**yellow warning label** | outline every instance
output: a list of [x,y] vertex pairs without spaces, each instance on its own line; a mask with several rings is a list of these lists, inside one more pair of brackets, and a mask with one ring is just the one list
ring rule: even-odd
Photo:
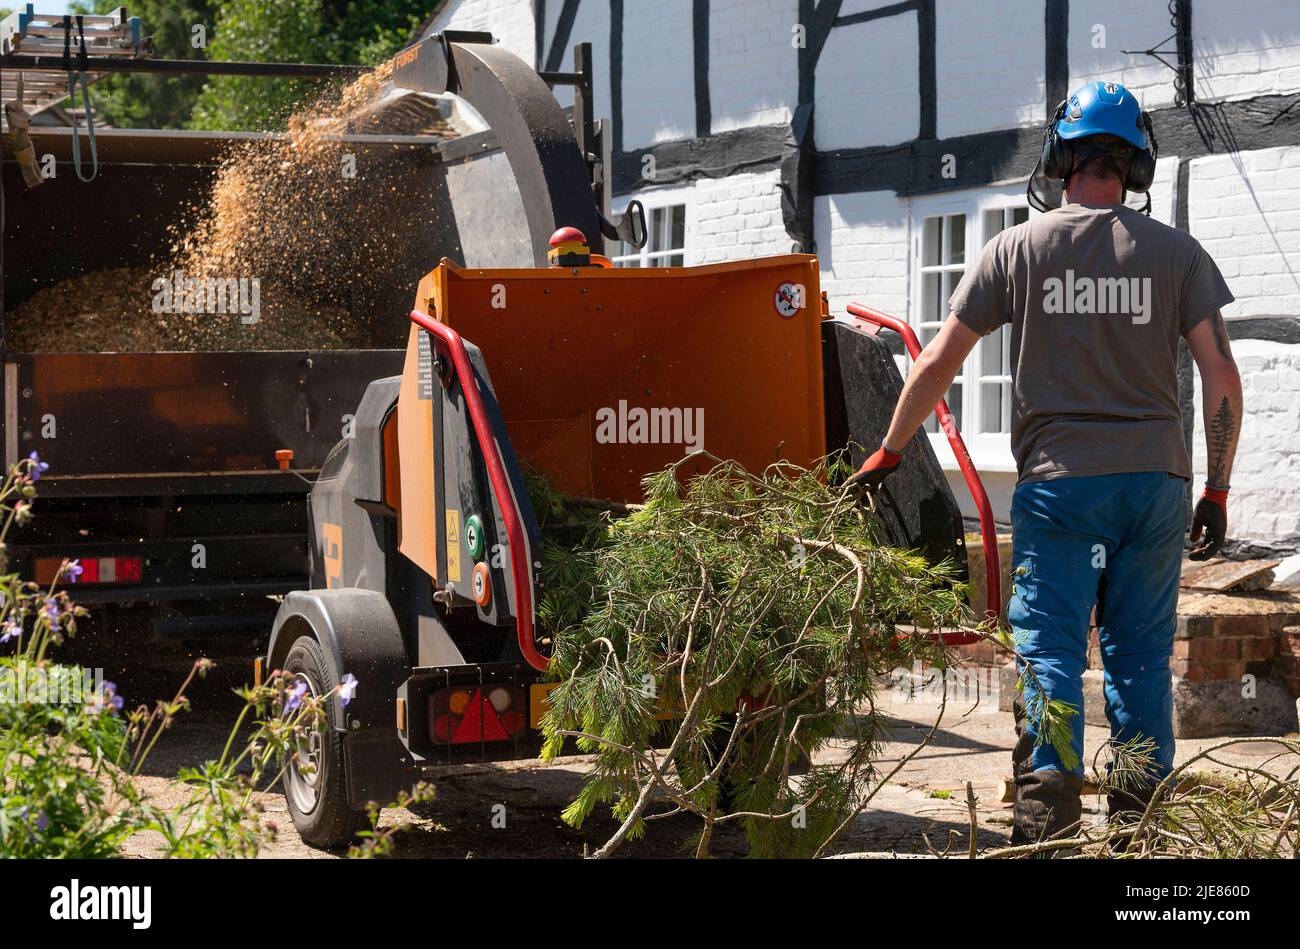
[[322,553],[327,590],[342,586],[342,563],[341,556],[342,534],[341,526],[329,523],[322,523]]
[[460,558],[460,511],[448,509],[446,513],[447,537],[447,581],[455,583],[459,583],[461,579]]

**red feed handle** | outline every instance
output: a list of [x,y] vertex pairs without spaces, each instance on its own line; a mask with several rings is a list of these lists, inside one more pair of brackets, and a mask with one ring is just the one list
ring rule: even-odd
[[522,521],[497,442],[491,427],[463,340],[455,330],[418,310],[409,313],[413,323],[437,336],[449,350],[466,399],[466,403],[487,467],[492,489],[499,500],[508,538],[514,582],[518,647],[529,664],[540,671],[546,671],[549,660],[537,650],[534,641],[534,612],[532,598],[531,571]]
[[[987,582],[987,612],[998,619],[1002,619],[1000,580],[1000,567],[994,518],[990,502],[945,399],[941,399],[936,406],[936,414],[961,469],[966,483],[979,513],[983,549],[985,554]],[[864,322],[893,330],[901,336],[910,355],[914,360],[920,355],[922,347],[912,328],[904,321],[860,304],[851,302],[845,307],[848,313]],[[981,637],[966,633],[943,634],[944,641],[952,646],[976,642]]]

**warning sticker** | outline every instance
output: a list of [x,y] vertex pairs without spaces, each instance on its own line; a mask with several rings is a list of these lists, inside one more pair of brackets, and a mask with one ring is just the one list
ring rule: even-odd
[[781,284],[776,290],[774,297],[774,306],[778,314],[785,319],[793,318],[804,305],[804,287],[800,284],[788,282]]
[[461,582],[460,543],[460,511],[448,509],[446,513],[447,537],[447,578],[449,582],[457,583]]

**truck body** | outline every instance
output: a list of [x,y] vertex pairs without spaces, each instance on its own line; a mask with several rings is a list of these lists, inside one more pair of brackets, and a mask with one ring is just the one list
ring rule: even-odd
[[[64,558],[79,559],[84,571],[74,597],[102,622],[112,616],[142,619],[156,636],[248,630],[274,612],[272,597],[308,585],[306,495],[327,453],[347,431],[355,407],[369,380],[400,367],[401,351],[4,354],[4,447],[6,466],[35,451],[50,468],[39,484],[38,517],[11,537],[10,568],[47,584]],[[278,469],[276,451],[293,451],[293,472]]]
[[[92,610],[82,642],[148,634],[160,640],[222,632],[252,636],[275,612],[273,597],[308,585],[307,492],[326,455],[344,433],[370,379],[400,371],[403,327],[394,325],[388,349],[252,352],[23,352],[3,330],[5,319],[37,293],[63,281],[99,271],[156,267],[161,278],[177,221],[210,189],[226,150],[266,136],[250,133],[208,133],[107,129],[98,131],[99,170],[93,183],[72,178],[69,129],[32,128],[37,155],[55,155],[58,177],[29,190],[12,160],[0,163],[6,202],[0,273],[0,401],[5,465],[36,452],[50,466],[40,483],[35,519],[9,536],[8,568],[47,582],[64,558],[80,560],[84,571],[73,598]],[[380,317],[407,303],[416,283],[414,260],[457,250],[453,223],[437,220],[440,157],[427,137],[358,136],[358,150],[370,149],[402,190],[387,213],[409,217],[412,241],[390,249],[390,264],[354,296],[350,315],[365,336],[384,342]],[[276,451],[293,451],[292,472],[278,469]],[[96,300],[86,298],[75,312],[94,312]]]

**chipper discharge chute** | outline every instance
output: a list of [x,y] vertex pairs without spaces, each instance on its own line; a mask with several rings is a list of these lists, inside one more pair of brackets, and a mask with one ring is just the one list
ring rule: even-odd
[[[546,688],[539,681],[550,648],[536,630],[541,537],[524,481],[529,466],[567,495],[628,502],[641,500],[641,479],[699,449],[757,471],[782,458],[804,466],[847,444],[878,445],[902,382],[888,345],[857,321],[826,318],[815,256],[792,255],[696,267],[613,269],[570,221],[552,219],[536,268],[474,269],[445,260],[421,281],[412,313],[403,374],[372,382],[355,416],[355,433],[333,449],[311,494],[312,588],[284,598],[266,658],[323,695],[350,673],[361,683],[347,707],[334,700],[324,738],[302,752],[311,768],[289,767],[287,795],[296,826],[309,843],[339,845],[357,828],[366,800],[387,801],[432,764],[522,757],[535,753]],[[962,519],[929,444],[922,435],[909,446],[882,513],[891,542],[965,565]],[[547,169],[545,201],[521,182],[526,205],[552,209],[593,201],[583,162],[539,161],[536,142],[524,142],[513,125],[502,144],[513,166]],[[499,49],[436,37],[427,53],[490,90],[530,88],[523,65]],[[577,147],[566,125],[546,124],[547,150]],[[589,225],[614,230],[598,208],[590,208]],[[546,113],[546,102],[530,97],[532,117]]]

